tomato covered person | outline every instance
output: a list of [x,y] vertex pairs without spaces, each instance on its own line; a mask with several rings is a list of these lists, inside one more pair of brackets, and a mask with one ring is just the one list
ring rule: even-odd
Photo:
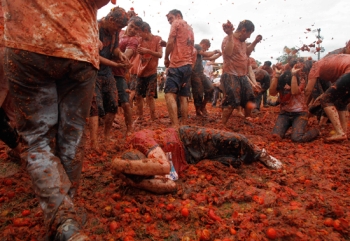
[[328,141],[341,141],[347,139],[347,135],[348,111],[347,106],[350,102],[350,54],[334,54],[320,60],[313,64],[308,77],[308,83],[305,92],[306,98],[311,94],[315,84],[319,78],[320,79],[334,84],[324,92],[319,98],[319,102],[324,111],[332,123],[336,132],[334,135],[326,139]]
[[164,177],[170,172],[170,164],[166,157],[165,152],[172,152],[172,162],[177,173],[181,173],[185,169],[188,164],[195,164],[204,159],[209,159],[221,162],[226,165],[237,167],[244,163],[251,163],[255,161],[260,161],[270,168],[277,169],[282,168],[282,163],[275,158],[267,154],[265,149],[260,149],[249,141],[245,136],[237,133],[222,131],[208,128],[192,126],[182,126],[178,129],[168,128],[164,130],[144,130],[135,133],[127,139],[126,145],[127,151],[120,157],[116,157],[112,162],[112,168],[115,174],[124,174],[129,185],[156,193],[166,193],[176,190],[176,186],[175,182]]
[[149,24],[145,22],[142,23],[140,34],[142,40],[140,44],[137,49],[137,53],[139,54],[139,62],[137,68],[136,91],[136,96],[139,119],[142,120],[143,116],[143,98],[146,98],[150,111],[151,119],[154,120],[156,119],[155,110],[155,105],[154,98],[156,94],[157,88],[157,69],[159,60],[163,54],[161,45],[162,41],[161,37],[151,33],[151,28]]
[[291,126],[292,128],[291,140],[295,142],[308,142],[313,140],[319,135],[319,131],[315,129],[306,130],[308,122],[308,114],[304,94],[305,84],[305,80],[299,77],[299,73],[301,69],[296,66],[297,61],[291,60],[284,72],[276,68],[275,73],[270,86],[270,95],[275,96],[279,93],[280,111],[277,120],[272,132],[273,136],[279,139],[284,138],[287,131]]
[[[137,55],[137,49],[140,43],[139,33],[140,33],[143,22],[142,18],[135,15],[129,19],[127,27],[125,31],[121,31],[119,35],[119,49],[131,63]],[[131,106],[129,100],[129,93],[128,86],[126,81],[126,77],[129,70],[126,68],[122,68],[112,68],[118,91],[118,104],[123,108],[126,127],[126,135],[130,134],[132,130],[132,111]],[[131,67],[132,65],[128,66]]]
[[233,25],[229,21],[223,25],[223,30],[227,35],[222,42],[223,66],[223,73],[221,77],[221,83],[223,87],[224,97],[222,104],[223,111],[222,118],[222,123],[226,124],[232,113],[235,108],[241,107],[245,108],[245,116],[249,117],[251,113],[251,108],[249,108],[248,102],[255,102],[255,99],[252,86],[249,81],[247,76],[249,71],[249,56],[255,47],[257,43],[261,41],[262,38],[260,34],[248,47],[245,41],[251,36],[255,29],[254,25],[250,20],[245,20],[240,22],[235,33]]
[[257,84],[258,82],[261,88],[256,95],[256,108],[252,111],[255,112],[259,112],[260,110],[261,103],[264,93],[266,93],[270,86],[270,76],[268,72],[262,69],[255,69],[254,72],[255,77]]
[[196,111],[196,115],[199,116],[207,115],[206,104],[211,100],[213,96],[214,88],[212,83],[210,79],[204,74],[203,60],[213,61],[221,56],[221,50],[208,51],[211,45],[210,41],[207,39],[203,39],[199,44],[195,44],[196,51],[197,55],[194,67],[192,73],[191,80],[192,94]]
[[193,60],[194,44],[194,35],[192,27],[184,20],[181,11],[174,9],[169,12],[166,16],[171,27],[165,51],[164,62],[165,67],[168,68],[164,90],[167,107],[172,126],[177,128],[179,125],[178,112],[178,108],[176,100],[179,96],[182,120],[182,124],[186,124],[188,113],[188,104],[187,99],[190,95],[190,87],[189,83],[191,76]]
[[[111,129],[115,115],[118,109],[118,96],[116,95],[117,89],[116,82],[112,72],[112,68],[123,68],[128,65],[128,62],[121,52],[118,47],[118,36],[121,29],[127,25],[129,18],[125,10],[119,7],[114,7],[107,15],[107,16],[98,21],[99,29],[99,40],[101,41],[102,45],[99,52],[100,57],[100,68],[98,72],[95,87],[95,91],[91,107],[89,120],[90,132],[91,146],[94,151],[99,151],[98,135],[99,117],[104,117],[104,140],[109,141]],[[118,63],[112,60],[118,58]]]
[[9,87],[16,108],[18,131],[28,146],[27,163],[27,170],[31,177],[33,188],[37,196],[44,214],[45,222],[51,240],[90,240],[82,231],[74,208],[73,197],[78,186],[82,167],[83,131],[89,112],[96,78],[99,67],[97,10],[108,3],[108,0],[83,1],[79,0],[64,0],[60,1],[52,0],[43,1],[35,0],[3,0],[2,4],[5,18],[5,58],[9,61],[5,62],[5,71],[9,81]]
[[[12,149],[8,152],[8,155],[12,161],[19,162],[20,160],[21,145],[19,136],[16,130],[16,123],[14,109],[14,104],[12,100],[11,96],[9,92],[9,85],[8,80],[5,76],[4,67],[4,56],[5,52],[4,39],[4,30],[2,27],[0,30],[0,138],[5,144]],[[0,26],[4,26],[4,19],[3,15],[2,6],[0,6]]]

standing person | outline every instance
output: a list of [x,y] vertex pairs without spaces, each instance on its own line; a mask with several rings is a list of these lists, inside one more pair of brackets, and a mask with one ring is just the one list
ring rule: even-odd
[[181,106],[182,124],[186,124],[188,115],[188,103],[187,99],[190,95],[190,87],[189,83],[192,70],[192,58],[194,47],[194,35],[193,30],[183,18],[181,11],[174,9],[169,12],[166,16],[171,26],[169,37],[167,42],[164,60],[165,65],[168,69],[164,92],[168,110],[172,125],[173,126],[179,126],[176,98],[179,95]]
[[[116,7],[104,18],[98,21],[99,29],[99,39],[102,43],[102,47],[99,52],[100,58],[100,67],[97,76],[94,95],[90,112],[90,117],[89,121],[90,131],[91,146],[94,151],[99,151],[98,142],[98,137],[99,117],[105,117],[104,122],[104,135],[105,141],[109,140],[112,124],[118,109],[118,100],[116,83],[112,71],[112,67],[117,67],[124,68],[128,66],[128,62],[118,48],[118,35],[122,28],[126,26],[128,19],[127,14],[123,8]],[[120,63],[112,61],[113,56],[117,56]]]
[[234,108],[241,107],[245,108],[245,116],[249,118],[251,110],[247,102],[255,102],[255,100],[252,87],[247,77],[249,64],[249,57],[248,57],[258,42],[263,38],[259,34],[254,41],[248,47],[244,41],[249,38],[254,31],[255,28],[253,23],[248,20],[244,20],[239,23],[237,30],[233,33],[234,27],[229,21],[223,25],[224,32],[227,34],[222,43],[223,63],[223,74],[221,78],[221,84],[223,85],[224,95],[224,99],[222,105],[223,108],[222,123],[226,124],[231,115]]
[[129,71],[130,78],[127,84],[129,91],[130,91],[129,96],[129,103],[131,108],[133,108],[134,104],[135,97],[136,91],[137,73],[137,71],[140,59],[140,56],[137,54],[133,59],[132,57],[131,67]]
[[162,55],[163,54],[161,44],[162,40],[161,37],[152,34],[151,29],[149,24],[145,22],[142,23],[140,35],[142,38],[142,42],[136,50],[140,57],[137,74],[136,89],[136,97],[139,119],[143,119],[143,98],[147,97],[146,98],[147,103],[150,109],[151,119],[154,120],[156,119],[154,97],[156,93],[157,89],[157,72],[158,62]]
[[339,141],[347,139],[347,133],[348,114],[347,105],[349,102],[349,89],[350,83],[349,79],[350,71],[350,54],[333,54],[320,60],[313,64],[308,77],[308,82],[305,91],[306,98],[308,98],[311,94],[315,84],[318,79],[334,83],[320,98],[320,104],[335,128],[336,134],[328,138],[327,141]]
[[213,64],[216,62],[212,61],[206,61],[205,63],[204,70],[205,71],[203,71],[206,76],[207,76],[212,82],[214,78],[213,73]]
[[256,81],[260,84],[261,88],[261,90],[257,93],[256,98],[256,105],[254,110],[252,111],[256,113],[257,113],[260,111],[261,101],[264,94],[270,86],[270,75],[265,70],[261,69],[255,69],[254,72]]
[[[78,186],[82,167],[83,145],[82,135],[89,111],[99,64],[98,41],[97,10],[110,1],[104,0],[89,1],[73,0],[64,0],[60,1],[52,0],[43,1],[31,0],[2,0],[5,19],[5,35],[6,57],[5,71],[9,81],[9,88],[17,110],[17,122],[19,131],[24,141],[28,144],[27,169],[31,177],[33,188],[37,196],[45,217],[45,225],[50,232],[51,240],[90,240],[80,229],[77,215],[74,208],[73,197]],[[55,149],[50,148],[53,140]]]
[[[19,136],[16,130],[16,125],[14,108],[14,104],[10,95],[9,90],[9,85],[8,80],[5,76],[4,67],[4,57],[5,53],[4,38],[4,32],[2,27],[0,30],[0,139],[12,150],[8,151],[8,156],[14,161],[20,161],[21,144],[19,140]],[[4,26],[4,20],[2,8],[0,4],[0,26]]]
[[199,44],[195,44],[194,47],[196,48],[197,56],[194,67],[192,72],[191,81],[192,93],[197,117],[202,116],[207,114],[206,106],[207,102],[211,100],[213,96],[214,89],[213,85],[211,81],[204,73],[204,68],[202,62],[204,60],[208,60],[210,61],[219,58],[221,54],[220,50],[206,51],[210,48],[211,42],[207,39],[203,39]]
[[[129,21],[127,27],[125,31],[120,32],[119,37],[119,49],[131,63],[133,60],[137,55],[137,48],[140,42],[140,39],[138,35],[143,22],[141,18],[137,16],[132,16]],[[113,72],[117,85],[119,101],[119,105],[123,108],[126,127],[126,135],[130,135],[132,128],[132,111],[129,100],[129,95],[127,92],[128,87],[126,81],[125,77],[128,70],[124,68],[112,68]]]
[[[265,61],[263,65],[260,67],[259,68],[264,70],[270,75],[270,79],[272,79],[273,73],[273,71],[271,65],[272,65],[271,61]],[[267,92],[269,88],[269,86],[263,93],[263,105],[265,108],[269,106],[267,102]]]

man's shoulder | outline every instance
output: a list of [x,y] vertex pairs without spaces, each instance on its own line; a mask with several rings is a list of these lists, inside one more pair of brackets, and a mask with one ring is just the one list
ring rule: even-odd
[[197,53],[202,50],[202,48],[199,44],[195,44],[194,46],[197,51]]

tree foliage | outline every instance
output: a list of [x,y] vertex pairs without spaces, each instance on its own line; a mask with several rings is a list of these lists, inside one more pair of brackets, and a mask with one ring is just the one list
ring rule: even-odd
[[277,61],[282,63],[285,64],[287,63],[289,59],[293,58],[297,58],[301,56],[300,55],[298,51],[299,50],[294,47],[290,48],[289,49],[286,45],[283,49],[283,54],[277,58]]

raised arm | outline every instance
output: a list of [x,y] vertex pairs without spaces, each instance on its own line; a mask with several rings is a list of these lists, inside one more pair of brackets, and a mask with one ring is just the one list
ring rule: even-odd
[[298,69],[294,67],[296,66],[294,66],[291,72],[292,72],[291,89],[291,93],[292,95],[296,95],[301,93],[298,83],[297,77],[298,73],[301,69],[300,68]]
[[280,76],[282,72],[282,70],[277,70],[279,69],[275,68],[275,72],[272,78],[272,79],[269,90],[269,94],[273,96],[276,96],[278,93],[277,89],[278,79]]
[[260,35],[258,35],[254,41],[248,46],[247,47],[247,54],[249,57],[252,51],[253,51],[257,44],[258,43],[262,40],[262,36]]
[[226,43],[224,47],[223,48],[223,54],[228,55],[228,56],[232,55],[233,51],[234,44],[233,39],[233,32],[234,28],[230,21],[228,19],[227,23],[223,24],[223,28],[224,32],[228,35],[228,38]]
[[94,1],[96,5],[99,9],[104,6],[108,4],[110,1],[112,4],[116,4],[116,0],[94,0]]

